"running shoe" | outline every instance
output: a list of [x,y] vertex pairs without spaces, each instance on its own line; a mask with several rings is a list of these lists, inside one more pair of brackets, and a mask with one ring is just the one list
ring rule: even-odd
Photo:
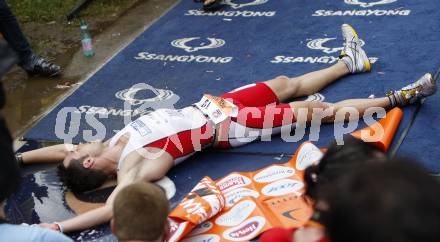
[[369,60],[365,52],[361,47],[361,42],[356,31],[353,27],[348,24],[343,24],[341,27],[342,34],[344,41],[344,47],[340,55],[340,60],[344,62],[351,73],[356,73],[369,72],[371,69],[371,65]]
[[436,81],[430,73],[426,73],[426,74],[416,81],[408,85],[397,91],[390,92],[386,95],[390,98],[391,106],[402,106],[413,103],[429,96],[433,95],[437,90],[437,85]]

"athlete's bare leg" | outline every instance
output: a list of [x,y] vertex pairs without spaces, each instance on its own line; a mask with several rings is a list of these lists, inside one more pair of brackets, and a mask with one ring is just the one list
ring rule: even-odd
[[[326,114],[326,116],[322,118],[322,122],[333,122],[338,111],[344,108],[352,108],[356,109],[359,115],[355,117],[349,117],[347,112],[344,114],[343,119],[353,118],[357,118],[361,117],[368,108],[377,107],[387,109],[391,107],[390,103],[390,99],[387,97],[380,97],[382,98],[366,99],[351,99],[345,100],[335,103],[331,103],[316,101],[302,101],[292,102],[289,104],[293,110],[293,112],[297,118],[302,115],[301,112],[307,112],[307,121],[312,121],[314,111],[316,116],[318,112],[322,112]],[[342,117],[339,118],[342,120]]]
[[274,92],[278,98],[281,103],[285,102],[293,98],[298,97],[310,95],[315,93],[321,90],[328,85],[346,75],[350,73],[346,65],[341,61],[327,68],[305,74],[301,76],[290,78],[286,76],[279,76],[274,79],[265,82]]
[[[400,107],[408,105],[427,97],[428,97],[436,93],[437,87],[436,81],[430,73],[427,73],[416,81],[406,86],[399,90],[392,92],[385,97],[369,99],[353,99],[345,100],[335,103],[330,103],[315,101],[306,101],[292,102],[289,104],[297,118],[301,115],[301,112],[307,111],[307,121],[311,121],[313,112],[317,111],[316,109],[326,110],[326,117],[322,119],[325,122],[334,122],[337,112],[344,108],[353,108],[357,111],[358,116],[362,116],[367,109],[370,108],[377,107],[387,109],[398,106]],[[350,118],[345,114],[341,117],[336,117],[341,120]]]

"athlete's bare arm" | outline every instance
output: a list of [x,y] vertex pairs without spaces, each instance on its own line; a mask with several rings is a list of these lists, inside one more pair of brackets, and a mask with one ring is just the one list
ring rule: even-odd
[[[23,164],[49,163],[55,163],[63,161],[69,153],[75,152],[78,148],[78,145],[67,143],[61,144],[50,146],[45,147],[29,151],[23,152],[22,154]],[[108,146],[110,139],[103,143],[104,146]]]
[[76,149],[76,145],[68,144],[57,144],[59,145],[55,145],[29,151],[22,153],[22,157],[23,161],[24,164],[43,163],[60,162],[70,153],[68,152],[72,152]]
[[[138,181],[144,181],[149,182],[161,179],[173,165],[173,158],[167,153],[157,149],[150,148],[146,149],[142,148],[138,152],[147,151],[153,151],[156,155],[134,152],[133,152],[126,157],[123,165],[118,173],[118,184],[107,200],[104,206],[87,212],[59,223],[63,229],[63,232],[69,232],[83,230],[109,221],[112,217],[112,207],[114,198],[123,187]],[[43,227],[51,228],[49,224],[42,224]]]

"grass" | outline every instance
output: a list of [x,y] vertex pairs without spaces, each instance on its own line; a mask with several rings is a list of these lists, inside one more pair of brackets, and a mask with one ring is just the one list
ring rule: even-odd
[[[64,20],[70,12],[81,0],[9,0],[8,2],[10,6],[20,23],[36,22],[41,23]],[[81,12],[81,17],[93,16],[95,17],[112,15],[113,14],[117,14],[127,9],[139,0],[94,0],[87,8]]]
[[[67,22],[67,16],[77,4],[83,0],[6,0],[14,13],[27,37],[36,52],[54,51],[59,54],[60,50],[53,44],[59,44],[58,40],[60,35],[64,40],[70,38],[70,41],[77,41],[78,28],[79,24],[79,19],[84,19],[92,25],[91,30],[95,33],[100,32],[103,26],[110,24],[128,9],[140,0],[93,0],[87,7],[80,12],[79,18],[76,18],[71,22]],[[46,28],[54,25],[55,23],[58,28]]]

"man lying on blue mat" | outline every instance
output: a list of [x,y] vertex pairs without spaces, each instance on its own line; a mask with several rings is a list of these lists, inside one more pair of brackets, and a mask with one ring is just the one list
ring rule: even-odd
[[[65,184],[74,192],[83,192],[98,188],[109,179],[117,179],[118,184],[108,199],[106,205],[62,222],[41,225],[65,232],[81,230],[109,221],[112,216],[112,203],[117,193],[124,187],[137,181],[152,181],[160,179],[175,165],[204,147],[211,146],[221,148],[228,148],[242,145],[268,134],[279,133],[283,125],[293,125],[301,115],[308,121],[312,121],[312,113],[317,107],[330,112],[323,122],[333,122],[336,118],[338,111],[348,107],[357,109],[360,116],[369,108],[376,107],[387,109],[397,106],[404,106],[436,93],[436,82],[430,74],[426,74],[417,81],[384,97],[369,99],[355,99],[332,103],[316,101],[300,101],[282,104],[293,98],[313,94],[335,81],[346,75],[370,71],[370,63],[360,43],[357,33],[350,25],[344,24],[341,29],[344,40],[344,47],[338,63],[324,69],[293,78],[281,76],[265,82],[247,85],[218,97],[205,95],[199,103],[179,110],[161,109],[145,115],[132,122],[105,143],[97,142],[75,145],[66,145],[62,144],[31,151],[18,155],[18,160],[25,164],[53,161],[60,162],[60,175]],[[344,112],[341,119],[347,118]],[[301,114],[305,110],[306,114]]]

